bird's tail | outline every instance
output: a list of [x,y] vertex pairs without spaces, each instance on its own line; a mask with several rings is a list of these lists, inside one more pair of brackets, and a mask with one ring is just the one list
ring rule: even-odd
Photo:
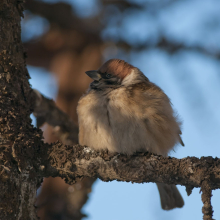
[[162,183],[157,183],[157,186],[159,191],[161,203],[162,209],[166,210],[170,210],[178,207],[179,208],[183,207],[184,203],[183,199],[180,193],[175,185],[170,185]]

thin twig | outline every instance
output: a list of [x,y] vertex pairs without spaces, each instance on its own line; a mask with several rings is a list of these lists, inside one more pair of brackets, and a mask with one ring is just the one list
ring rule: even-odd
[[202,196],[201,196],[203,204],[202,213],[203,211],[203,220],[213,220],[212,215],[213,217],[213,212],[211,203],[212,191],[208,181],[207,182],[206,180],[202,182],[201,190],[202,192]]

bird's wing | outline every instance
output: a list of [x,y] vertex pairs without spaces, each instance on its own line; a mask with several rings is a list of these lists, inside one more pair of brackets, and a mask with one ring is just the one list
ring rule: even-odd
[[[153,120],[156,124],[160,124],[161,132],[163,133],[167,131],[171,129],[166,126],[168,122],[172,128],[172,126],[177,126],[178,123],[174,113],[172,109],[172,106],[169,99],[165,93],[157,86],[150,82],[146,82],[148,83],[142,83],[134,85],[132,89],[133,99],[138,100],[139,106],[138,110],[139,109],[145,109],[144,112],[144,116],[146,113],[146,126],[149,126],[149,120]],[[184,146],[184,144],[182,140],[180,135],[182,134],[180,129],[177,128],[177,133],[178,139],[181,145]],[[169,129],[167,130],[166,127],[167,127]]]

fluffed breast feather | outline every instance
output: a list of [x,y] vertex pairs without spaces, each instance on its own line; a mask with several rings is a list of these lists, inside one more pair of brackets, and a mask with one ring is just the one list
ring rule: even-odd
[[159,87],[148,81],[126,86],[123,86],[113,90],[109,89],[104,91],[100,90],[91,90],[80,99],[77,109],[79,121],[79,143],[82,145],[86,145],[97,150],[105,148],[113,152],[132,154],[137,151],[149,151],[166,156],[168,153],[177,143],[182,141],[179,136],[180,132],[180,122],[174,112],[169,99],[163,91]]

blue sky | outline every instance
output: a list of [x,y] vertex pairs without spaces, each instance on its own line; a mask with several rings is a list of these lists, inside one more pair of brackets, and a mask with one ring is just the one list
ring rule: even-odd
[[[208,56],[200,54],[196,52],[180,51],[174,55],[170,55],[163,51],[159,50],[144,50],[140,52],[133,52],[126,56],[126,60],[141,69],[150,80],[160,86],[170,98],[173,104],[174,108],[179,114],[183,121],[182,135],[185,147],[178,146],[170,155],[174,157],[181,158],[189,156],[197,156],[195,157],[207,156],[220,157],[220,100],[219,96],[220,92],[220,62]],[[206,48],[214,51],[220,49],[219,38],[220,40],[220,1],[214,0],[187,0],[185,1],[179,1],[155,15],[155,13],[147,14],[143,12],[125,13],[121,22],[121,27],[117,26],[114,21],[107,27],[103,36],[111,34],[116,38],[122,38],[132,44],[146,40],[153,41],[157,40],[158,33],[163,33],[171,39],[180,41],[190,45],[204,45]],[[191,219],[202,219],[202,210],[201,194],[199,194],[199,189],[194,189],[189,198],[186,194],[185,187],[179,185],[178,187],[185,201],[185,206],[181,209],[176,209],[172,211],[163,211],[160,206],[159,195],[155,184],[151,183],[145,184],[135,184],[119,182],[114,181],[106,183],[99,180],[94,185],[89,201],[83,209],[89,216],[88,220],[117,220],[121,219],[132,220],[158,219],[169,220],[176,219],[180,220]],[[56,97],[56,80],[49,74],[45,74],[42,68],[28,67],[30,73],[32,78],[30,81],[33,87],[37,89],[49,97]],[[214,210],[214,219],[220,219],[220,212],[219,208],[220,190],[213,191],[212,203]],[[77,12],[82,7],[88,3],[88,1],[78,1],[73,1]],[[91,0],[88,8],[97,7]],[[85,17],[90,13],[80,15]],[[42,22],[42,28],[46,26]]]

